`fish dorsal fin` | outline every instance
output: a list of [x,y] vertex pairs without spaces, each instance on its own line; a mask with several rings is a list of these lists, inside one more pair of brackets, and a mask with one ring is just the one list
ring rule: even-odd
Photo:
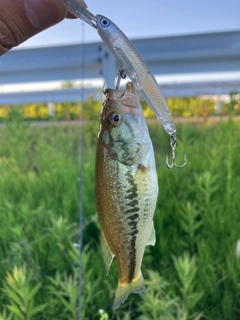
[[101,234],[101,246],[103,257],[106,273],[106,275],[108,275],[109,269],[111,264],[114,257],[114,255],[111,251],[104,235],[102,231]]
[[146,245],[150,245],[154,246],[156,241],[156,236],[153,222],[152,221],[152,225],[148,241],[147,241]]

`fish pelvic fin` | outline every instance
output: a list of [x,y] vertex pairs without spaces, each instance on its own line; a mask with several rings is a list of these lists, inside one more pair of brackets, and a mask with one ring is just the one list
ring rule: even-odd
[[114,257],[114,255],[109,247],[109,246],[103,233],[101,233],[101,246],[103,257],[106,273],[106,275],[108,275],[110,266]]
[[141,272],[141,270],[138,278],[133,280],[132,282],[124,284],[118,283],[117,291],[116,292],[114,302],[112,307],[115,309],[125,302],[125,301],[131,293],[140,293],[144,291],[145,290],[145,286],[143,277]]
[[146,244],[147,245],[145,246],[150,245],[154,246],[156,242],[156,237],[155,230],[153,222],[152,223],[151,232],[150,230],[149,238]]

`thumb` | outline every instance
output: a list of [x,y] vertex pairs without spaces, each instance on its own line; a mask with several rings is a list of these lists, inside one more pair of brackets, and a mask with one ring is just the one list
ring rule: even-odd
[[67,14],[67,9],[61,0],[0,0],[0,55],[4,54],[7,51],[25,41],[29,38],[43,30],[63,20]]

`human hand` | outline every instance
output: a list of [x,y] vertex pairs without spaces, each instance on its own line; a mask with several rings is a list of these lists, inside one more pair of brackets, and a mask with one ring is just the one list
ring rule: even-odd
[[[2,55],[13,47],[17,46],[29,38],[38,33],[63,20],[65,17],[70,18],[75,18],[73,15],[67,12],[67,8],[61,0],[0,0],[0,55]],[[83,0],[80,0],[84,6],[86,6]]]

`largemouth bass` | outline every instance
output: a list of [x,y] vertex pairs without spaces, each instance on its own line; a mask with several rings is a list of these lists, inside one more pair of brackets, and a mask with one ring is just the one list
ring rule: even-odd
[[106,99],[103,103],[100,119],[96,157],[96,202],[101,231],[101,246],[107,275],[112,261],[116,255],[118,270],[118,284],[113,305],[114,309],[126,300],[129,294],[142,292],[145,288],[141,267],[145,246],[155,244],[155,232],[153,224],[153,219],[158,193],[158,183],[153,148],[148,129],[139,100],[132,82],[128,82],[124,91],[109,89],[105,90]]

